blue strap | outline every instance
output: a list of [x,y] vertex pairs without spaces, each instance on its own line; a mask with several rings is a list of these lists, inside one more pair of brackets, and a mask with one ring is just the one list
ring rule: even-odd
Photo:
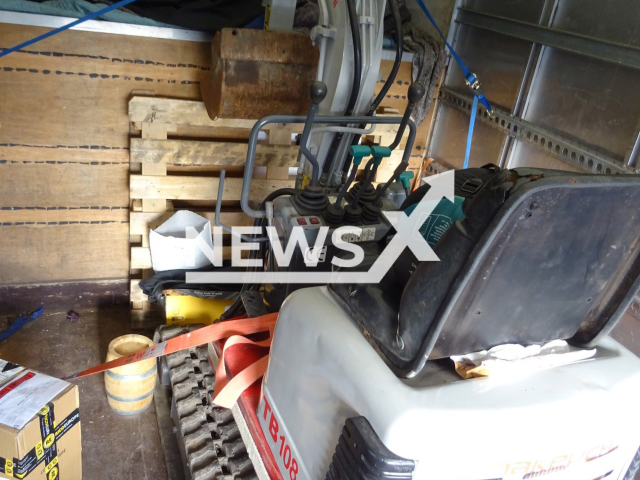
[[476,116],[478,103],[478,97],[474,95],[473,103],[470,114],[470,122],[468,132],[467,142],[463,168],[466,169],[468,168],[470,153]]
[[95,19],[111,11],[134,2],[135,0],[122,0],[107,7],[92,13],[68,24],[53,30],[20,44],[4,50],[0,53],[0,57],[2,57],[38,42],[52,36],[69,29],[86,21]]
[[0,342],[4,341],[28,323],[34,321],[41,316],[44,307],[40,306],[40,308],[26,316],[20,316],[15,319],[6,330],[0,332]]
[[474,97],[478,98],[489,113],[492,113],[492,109],[487,99],[483,93],[474,88],[478,81],[477,77],[468,69],[461,58],[449,44],[444,35],[422,0],[416,0],[419,5],[442,39],[450,52],[459,65],[463,73],[468,84],[472,90]]

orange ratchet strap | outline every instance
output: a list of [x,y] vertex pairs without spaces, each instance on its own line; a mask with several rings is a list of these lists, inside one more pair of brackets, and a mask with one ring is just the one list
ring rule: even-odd
[[[98,365],[64,378],[64,380],[79,378],[98,373],[118,367],[135,363],[147,359],[160,357],[193,347],[220,340],[232,337],[245,335],[273,330],[279,313],[272,313],[259,317],[226,321],[213,324],[168,340],[153,346],[114,360]],[[268,359],[268,354],[236,376],[230,383],[235,385],[248,381],[253,377],[253,382],[246,384],[245,388],[249,386],[265,372]],[[232,399],[231,406],[244,389],[235,395],[226,393],[223,399],[226,403]],[[226,384],[226,372],[224,368],[224,361],[222,357],[219,362],[218,371],[224,372],[222,384]],[[239,343],[254,343],[247,339],[240,340],[236,337],[229,346]],[[270,339],[265,342],[258,342],[257,345],[266,346],[270,343]],[[216,377],[217,384],[221,377]],[[256,376],[261,370],[262,374]],[[216,393],[219,391],[216,385]],[[224,349],[228,348],[226,343]]]
[[225,343],[221,357],[219,361],[216,373],[214,391],[212,400],[216,405],[227,408],[231,408],[243,392],[256,381],[264,375],[268,367],[269,353],[247,367],[235,376],[229,382],[224,359],[226,351],[236,345],[243,344],[247,344],[264,347],[271,347],[272,336],[270,331],[270,337],[266,340],[258,342],[254,342],[242,336],[235,336],[228,338]]

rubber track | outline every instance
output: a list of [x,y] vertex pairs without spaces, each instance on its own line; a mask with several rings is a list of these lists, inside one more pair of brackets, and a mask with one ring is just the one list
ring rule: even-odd
[[624,476],[623,480],[633,480],[640,468],[640,448],[639,448],[634,457],[625,476]]
[[[207,345],[168,355],[159,359],[163,364],[159,366],[160,373],[168,372],[172,393],[172,417],[176,426],[176,433],[183,458],[193,480],[254,480],[258,479],[231,411],[211,404],[215,381],[215,373],[209,363]],[[154,338],[155,343],[166,340],[195,329],[194,327],[161,326],[157,329]]]

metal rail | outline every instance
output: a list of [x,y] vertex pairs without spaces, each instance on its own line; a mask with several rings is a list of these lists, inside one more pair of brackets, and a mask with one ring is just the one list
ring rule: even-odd
[[[489,116],[485,109],[478,109],[477,119],[486,124],[498,129],[507,135],[539,149],[552,156],[590,172],[603,174],[620,173],[635,173],[632,168],[587,146],[581,144],[557,133],[540,127],[512,115],[506,111],[494,106],[493,111],[493,116]],[[447,87],[441,87],[439,94],[439,100],[444,104],[470,115],[472,98],[454,91]]]
[[459,8],[456,17],[456,22],[467,25],[503,34],[520,39],[553,47],[563,50],[640,70],[640,48],[607,41],[596,38],[520,21]]

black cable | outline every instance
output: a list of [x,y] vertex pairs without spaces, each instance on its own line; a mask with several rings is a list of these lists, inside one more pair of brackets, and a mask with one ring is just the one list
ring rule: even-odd
[[354,60],[354,73],[351,92],[345,115],[350,116],[353,112],[360,91],[362,70],[362,59],[361,40],[357,13],[354,0],[347,0],[347,6],[352,36]]
[[[375,112],[379,105],[385,97],[391,86],[394,82],[400,67],[402,61],[403,47],[402,22],[398,7],[396,0],[387,0],[390,7],[392,16],[394,20],[396,29],[396,36],[395,40],[396,46],[396,52],[393,66],[382,88],[374,100],[369,110],[366,115],[371,117]],[[352,161],[352,156],[348,155],[343,167],[343,173],[348,172]],[[356,135],[352,144],[356,145],[360,142],[361,135]],[[360,128],[363,128],[367,125],[361,125]]]
[[367,114],[367,116],[373,115],[381,102],[385,97],[388,91],[395,80],[401,64],[403,51],[402,21],[396,1],[397,0],[387,0],[390,6],[392,15],[395,22],[396,32],[396,54],[391,72],[390,73],[382,88],[374,100]]
[[[357,12],[355,6],[354,0],[346,0],[352,37],[354,61],[354,72],[351,90],[347,107],[344,113],[345,116],[351,116],[355,107],[359,93],[360,93],[362,70],[362,53],[361,40],[358,22]],[[334,156],[339,145],[343,137],[344,133],[337,133],[333,139],[324,162],[323,169],[323,173],[328,173],[330,166],[330,159]]]
[[346,195],[350,186],[355,178],[357,173],[357,168],[353,168],[350,173],[348,178],[340,192],[335,202],[335,205],[340,206],[342,201]]
[[[241,296],[244,291],[251,290],[258,290],[261,284],[255,284],[249,285],[244,283],[237,297],[233,303],[224,313],[220,315],[218,321],[223,321],[235,316],[240,312],[243,305]],[[296,190],[292,188],[281,188],[283,189],[276,190],[267,195],[261,204],[260,209],[264,206],[265,203],[273,201],[277,197],[285,195],[296,195]],[[256,218],[254,221],[254,227],[260,227],[260,233],[253,233],[254,238],[259,235],[264,235],[266,219],[264,216],[263,218]],[[260,258],[264,259],[265,243],[267,242],[262,242],[260,250],[251,250],[249,258],[254,259],[258,258],[258,253],[261,253]],[[247,273],[256,271],[257,267],[248,267]]]

